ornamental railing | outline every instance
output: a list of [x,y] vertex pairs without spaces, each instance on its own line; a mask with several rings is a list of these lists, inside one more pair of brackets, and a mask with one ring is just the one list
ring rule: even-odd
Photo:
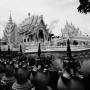
[[[53,46],[55,45],[51,46],[46,45],[48,46],[44,45],[42,45],[41,48],[42,51],[66,51],[67,47],[65,46]],[[74,51],[78,51],[83,50],[90,49],[90,47],[80,46],[71,45],[71,50]],[[33,46],[26,47],[25,50],[27,52],[37,52],[38,50],[38,46],[37,45],[33,45]]]

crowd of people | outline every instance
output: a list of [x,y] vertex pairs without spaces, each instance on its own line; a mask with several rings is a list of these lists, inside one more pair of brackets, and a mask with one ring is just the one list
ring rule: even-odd
[[[47,57],[49,56],[45,57],[45,56],[42,57],[40,56],[41,52],[40,54],[40,49],[38,50],[38,54],[35,59],[35,57],[27,57],[27,55],[23,54],[21,48],[19,52],[18,51],[15,57],[15,55],[11,53],[10,49],[8,47],[8,50],[6,54],[5,55],[5,51],[4,54],[0,49],[0,89],[3,90],[52,90],[53,87],[53,90],[54,90],[55,84],[57,82],[52,83],[51,82],[53,81],[51,81],[53,78],[53,74],[52,72],[50,76],[50,71],[55,70],[52,67],[52,62],[51,64],[52,57]],[[58,74],[56,74],[56,78],[58,78]],[[56,73],[58,72],[56,71],[55,71]],[[51,85],[50,87],[50,82],[51,84]],[[52,89],[51,87],[52,86]]]
[[[40,44],[39,47],[37,56],[32,58],[33,57],[27,57],[27,55],[23,54],[21,49],[20,48],[20,52],[18,52],[16,56],[14,54],[14,56],[10,53],[10,49],[8,49],[8,53],[2,55],[2,51],[0,49],[0,90],[89,90],[90,86],[87,82],[87,80],[90,81],[90,77],[86,75],[80,74],[78,71],[77,67],[81,65],[78,64],[78,61],[74,60],[71,54],[71,51],[69,46],[69,42],[68,40],[67,53],[67,57],[63,62],[63,69],[61,70],[57,70],[57,69],[53,67],[52,58],[52,56],[41,56]],[[6,59],[5,57],[6,55]]]

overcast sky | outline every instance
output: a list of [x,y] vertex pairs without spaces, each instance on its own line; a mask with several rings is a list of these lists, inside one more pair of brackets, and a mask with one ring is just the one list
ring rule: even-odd
[[[28,17],[28,13],[29,11],[31,15],[39,15],[43,14],[44,20],[46,24],[50,24],[55,22],[57,23],[56,27],[58,27],[54,29],[51,31],[57,35],[61,34],[60,33],[60,29],[63,28],[66,22],[66,20],[70,23],[72,22],[75,26],[80,28],[80,29],[83,33],[87,33],[90,34],[90,14],[88,13],[87,15],[83,14],[80,14],[77,10],[77,8],[79,4],[78,0],[0,0],[0,24],[2,25],[5,24],[8,20],[10,13],[10,9],[11,11],[13,20],[17,23],[21,23],[22,21],[23,20]],[[0,36],[1,38],[3,34],[2,33],[2,29],[1,29],[0,30]],[[1,25],[0,28],[3,28],[2,27]]]

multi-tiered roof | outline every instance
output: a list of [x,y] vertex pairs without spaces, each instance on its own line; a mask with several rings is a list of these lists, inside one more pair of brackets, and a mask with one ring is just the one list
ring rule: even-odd
[[79,35],[80,33],[79,28],[77,28],[71,23],[70,25],[66,20],[66,23],[63,29],[61,30],[63,38],[64,37],[75,37]]
[[46,28],[46,26],[43,20],[43,16],[42,15],[40,16],[35,16],[37,15],[30,16],[30,12],[28,15],[28,18],[27,18],[20,24],[19,31],[20,34],[26,33],[24,34],[30,34],[31,33],[32,34],[36,32],[36,28],[41,25],[42,26],[45,28]]

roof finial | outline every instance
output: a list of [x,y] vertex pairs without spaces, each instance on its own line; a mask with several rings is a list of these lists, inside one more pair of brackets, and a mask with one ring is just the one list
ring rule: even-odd
[[66,24],[68,24],[68,21],[66,19]]
[[41,15],[41,19],[43,20],[43,15]]
[[11,10],[10,11],[9,22],[9,23],[13,23],[12,22]]
[[30,19],[30,12],[28,12],[28,15]]

